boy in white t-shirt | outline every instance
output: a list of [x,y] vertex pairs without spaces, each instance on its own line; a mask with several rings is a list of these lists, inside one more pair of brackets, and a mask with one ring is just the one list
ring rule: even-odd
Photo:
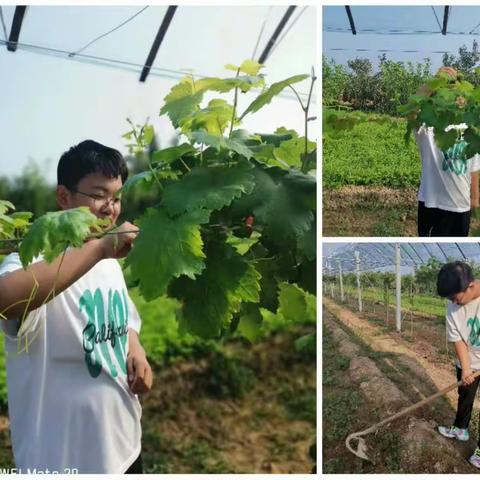
[[[414,132],[422,163],[421,181],[418,196],[418,236],[468,236],[470,224],[471,209],[479,206],[478,170],[480,170],[480,155],[476,154],[471,158],[467,159],[465,155],[467,145],[462,136],[455,145],[444,152],[435,144],[433,127],[424,125]],[[456,79],[457,71],[450,67],[441,67],[438,73],[445,73]],[[421,88],[424,94],[431,94],[425,86]],[[452,125],[448,128],[459,128]],[[465,125],[460,128],[469,128]]]
[[[480,381],[480,377],[473,378],[473,373],[480,369],[480,281],[475,280],[470,266],[462,262],[456,261],[444,265],[439,272],[437,279],[437,290],[439,295],[450,300],[447,307],[446,324],[448,341],[454,343],[457,358],[456,363],[457,380],[463,380],[463,384],[458,389],[459,396],[456,417],[452,427],[438,426],[439,433],[446,437],[465,441],[469,439],[468,427],[470,422],[475,397]],[[468,460],[472,465],[480,469],[480,435],[476,449]]]
[[[0,267],[0,310],[7,319],[0,322],[5,335],[9,413],[14,457],[19,473],[142,473],[141,450],[141,407],[136,394],[149,391],[152,384],[152,371],[139,340],[140,320],[137,310],[129,297],[118,259],[127,255],[138,232],[134,225],[126,222],[119,227],[119,233],[88,241],[80,248],[71,248],[49,265],[39,257],[24,271],[17,253],[7,256]],[[115,224],[120,213],[120,200],[114,196],[128,176],[127,166],[120,152],[88,139],[65,152],[58,163],[57,202],[62,210],[86,206],[97,216]],[[39,288],[31,296],[35,278]],[[55,287],[55,297],[47,297]]]

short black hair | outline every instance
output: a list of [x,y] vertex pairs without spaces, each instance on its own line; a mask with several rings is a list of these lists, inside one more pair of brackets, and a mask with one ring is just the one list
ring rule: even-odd
[[437,291],[439,296],[444,297],[450,297],[458,293],[463,292],[467,289],[470,283],[474,281],[474,276],[471,267],[466,263],[459,261],[455,261],[443,265],[438,274],[437,281]]
[[92,140],[85,140],[62,154],[57,167],[57,185],[63,185],[70,190],[75,190],[80,180],[89,174],[95,173],[99,173],[109,178],[114,178],[121,176],[123,184],[128,176],[128,168],[122,154],[117,150],[103,145]]

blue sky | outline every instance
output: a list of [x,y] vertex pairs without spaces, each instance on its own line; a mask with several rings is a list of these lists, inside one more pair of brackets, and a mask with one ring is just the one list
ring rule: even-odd
[[[46,176],[54,182],[58,157],[71,146],[87,138],[92,138],[127,153],[121,135],[128,130],[127,116],[137,123],[150,119],[165,148],[175,134],[168,120],[158,115],[164,97],[177,80],[151,74],[143,85],[138,81],[139,73],[82,62],[20,49],[13,54],[0,44],[0,72],[1,84],[0,107],[0,175],[17,175],[31,158],[40,164]],[[228,63],[238,64],[252,56],[262,24],[266,20],[265,26],[255,58],[259,56],[284,13],[287,6],[182,6],[178,8],[156,58],[154,66],[177,71],[190,69],[197,75],[232,75],[222,67]],[[142,9],[142,5],[130,6],[29,6],[21,29],[20,42],[71,51],[76,51],[98,36],[115,27]],[[298,6],[291,19],[292,26],[268,59],[265,71],[268,84],[298,73],[308,73],[317,62],[316,41],[316,9]],[[151,6],[128,24],[92,45],[82,53],[140,64],[144,63],[167,7]],[[272,131],[281,125],[303,131],[303,112],[289,93],[287,98],[278,99],[243,124],[246,129],[253,131]],[[8,32],[11,26],[15,6],[3,6],[2,10]],[[240,97],[240,109],[244,108],[254,97]],[[301,92],[308,92],[308,81],[298,85]],[[1,28],[0,39],[5,39]]]
[[[350,29],[348,19],[344,6],[323,6],[323,53],[341,63],[345,64],[347,60],[358,57],[371,59],[374,65],[378,65],[378,57],[382,52],[375,51],[359,52],[353,49],[378,50],[382,49],[395,50],[386,54],[388,59],[399,61],[407,61],[422,62],[425,57],[431,58],[433,70],[442,65],[442,55],[433,51],[447,51],[457,54],[458,48],[464,44],[470,49],[475,38],[480,44],[480,7],[451,5],[448,26],[448,31],[446,37],[439,33],[414,34],[389,34],[385,30],[420,30],[430,32],[439,32],[440,29],[431,6],[365,6],[353,5],[351,8],[358,34],[354,36],[351,32],[336,32],[330,30],[338,28]],[[437,5],[433,7],[439,22],[442,26],[444,6]],[[360,31],[369,29],[380,30],[382,34],[363,33]],[[404,53],[400,50],[419,50],[419,52]],[[331,48],[343,48],[347,51],[332,51]],[[472,30],[478,35],[468,35]]]

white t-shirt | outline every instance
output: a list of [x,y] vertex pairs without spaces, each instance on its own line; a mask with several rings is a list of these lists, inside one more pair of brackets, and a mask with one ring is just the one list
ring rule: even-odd
[[[101,261],[68,288],[43,306],[29,313],[18,331],[18,320],[0,321],[5,334],[9,415],[14,457],[17,468],[26,473],[35,469],[68,473],[68,469],[78,469],[78,473],[124,473],[139,455],[141,447],[141,407],[137,397],[130,389],[127,382],[126,357],[128,353],[128,328],[140,331],[140,320],[137,310],[129,297],[120,265],[114,258]],[[22,267],[18,254],[14,253],[6,257],[0,268],[0,276]]]
[[453,146],[444,153],[439,149],[434,140],[433,127],[422,126],[414,132],[422,163],[421,181],[418,196],[418,200],[425,203],[426,208],[436,208],[453,212],[468,212],[471,208],[470,190],[471,180],[471,173],[480,170],[480,155],[476,154],[469,159],[463,158],[463,152],[467,145],[464,141]]
[[[480,297],[469,302],[465,305],[458,305],[450,301],[448,302],[446,319],[447,331],[447,340],[450,342],[455,342],[463,340],[468,346],[470,356],[471,366],[472,370],[480,370]],[[460,363],[457,358],[456,364],[460,368]]]

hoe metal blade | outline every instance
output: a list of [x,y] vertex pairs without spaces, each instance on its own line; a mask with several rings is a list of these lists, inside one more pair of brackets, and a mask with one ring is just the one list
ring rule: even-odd
[[[346,442],[346,447],[354,454],[358,457],[368,461],[370,461],[370,460],[366,453],[368,449],[367,445],[365,441],[362,437],[352,434],[347,437]],[[358,442],[357,448],[355,450],[349,443],[353,440],[357,440]]]

